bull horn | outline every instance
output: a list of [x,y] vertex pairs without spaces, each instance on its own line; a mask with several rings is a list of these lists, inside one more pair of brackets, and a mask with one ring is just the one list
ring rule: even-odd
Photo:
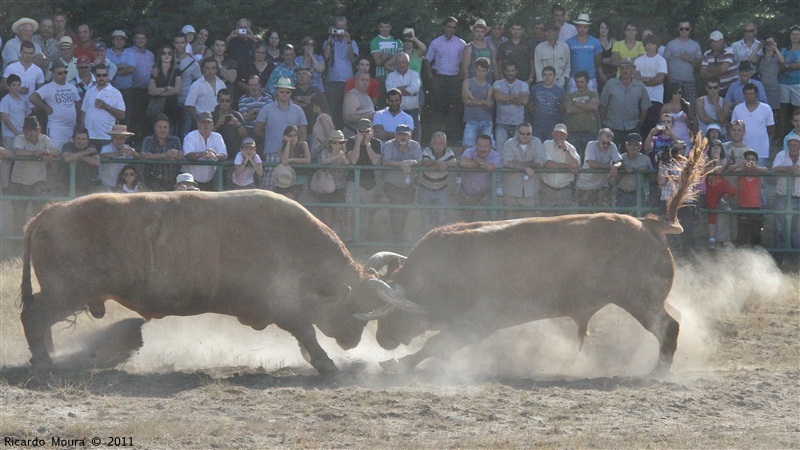
[[389,313],[395,309],[393,305],[388,304],[380,309],[366,313],[359,313],[353,314],[353,317],[359,320],[366,321],[374,320],[382,318],[389,314]]
[[388,284],[377,278],[373,278],[368,281],[368,285],[376,291],[381,300],[399,309],[409,312],[423,314],[427,313],[427,310],[423,307],[405,298],[402,287],[398,284],[396,289],[392,289]]
[[399,265],[406,260],[406,257],[402,255],[390,252],[378,252],[371,256],[367,262],[365,266],[368,269],[374,269],[379,272],[386,266],[387,266],[393,262],[395,262]]

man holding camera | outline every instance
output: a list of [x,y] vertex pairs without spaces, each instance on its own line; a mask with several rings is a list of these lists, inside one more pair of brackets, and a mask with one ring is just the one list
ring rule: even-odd
[[334,24],[329,31],[328,39],[323,44],[323,55],[327,65],[327,73],[325,85],[325,92],[332,117],[336,129],[342,129],[344,125],[342,113],[342,107],[344,102],[345,88],[346,81],[353,76],[353,62],[358,54],[358,47],[347,31],[347,18],[340,16],[335,19]]
[[242,68],[246,67],[247,63],[253,60],[254,56],[254,46],[257,39],[252,30],[250,20],[246,18],[242,18],[237,21],[236,28],[230,32],[226,39],[229,57],[236,61],[238,68]]

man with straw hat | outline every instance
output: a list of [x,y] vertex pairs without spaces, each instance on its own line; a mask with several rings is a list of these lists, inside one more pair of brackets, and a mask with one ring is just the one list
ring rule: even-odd
[[[21,43],[25,41],[32,41],[34,33],[38,30],[38,23],[34,20],[24,16],[12,24],[12,31],[16,36],[8,41],[6,43],[2,50],[3,70],[10,64],[19,60],[19,55]],[[41,47],[34,43],[35,54],[37,59],[35,62],[38,65],[43,66],[45,60],[43,57]]]

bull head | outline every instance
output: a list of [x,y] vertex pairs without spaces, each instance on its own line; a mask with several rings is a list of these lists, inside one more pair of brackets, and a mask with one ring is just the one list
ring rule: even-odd
[[383,281],[376,278],[367,281],[366,286],[374,291],[378,298],[387,303],[384,307],[371,312],[353,314],[356,319],[367,321],[377,319],[384,317],[396,308],[401,310],[418,314],[424,314],[428,311],[423,307],[415,303],[410,301],[405,297],[405,293],[401,285],[397,285],[393,288]]

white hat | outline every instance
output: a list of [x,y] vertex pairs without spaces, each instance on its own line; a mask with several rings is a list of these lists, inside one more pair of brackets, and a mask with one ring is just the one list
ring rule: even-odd
[[288,188],[295,184],[296,174],[293,168],[289,165],[281,164],[276,166],[273,172],[273,176],[276,186],[280,188]]
[[295,88],[292,83],[291,79],[287,77],[280,77],[275,85],[275,89],[281,88],[294,90]]
[[194,33],[196,34],[195,28],[191,25],[186,25],[182,27],[181,32],[185,34],[190,33]]
[[197,185],[191,173],[180,173],[176,178],[176,185],[182,183],[190,183],[195,186]]
[[568,134],[567,126],[566,125],[562,123],[557,123],[559,124],[556,124],[553,130],[555,132],[562,132]]
[[591,25],[590,19],[588,14],[586,13],[580,13],[578,16],[577,21],[576,19],[573,23],[577,25]]
[[724,39],[724,36],[720,31],[716,30],[711,33],[709,37],[709,40],[715,41],[719,41]]
[[16,34],[18,29],[21,25],[28,24],[33,27],[33,32],[37,32],[39,25],[35,20],[25,17],[21,18],[12,24],[12,32]]
[[122,30],[116,30],[112,32],[111,36],[112,38],[115,37],[119,36],[127,39],[127,37],[126,33]]

